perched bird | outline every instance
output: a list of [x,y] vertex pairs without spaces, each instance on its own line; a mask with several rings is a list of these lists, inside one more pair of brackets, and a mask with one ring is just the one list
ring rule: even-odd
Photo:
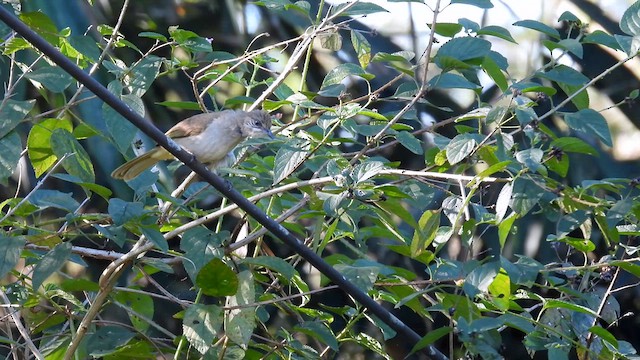
[[[213,168],[225,158],[230,151],[243,140],[249,137],[261,137],[268,136],[273,138],[271,131],[271,117],[267,112],[259,110],[248,112],[244,111],[227,110],[223,111],[199,114],[188,118],[180,122],[168,130],[165,134],[196,157],[199,161]],[[175,159],[167,150],[159,145],[149,151],[123,164],[112,172],[111,176],[117,179],[131,180],[148,168],[163,160]]]

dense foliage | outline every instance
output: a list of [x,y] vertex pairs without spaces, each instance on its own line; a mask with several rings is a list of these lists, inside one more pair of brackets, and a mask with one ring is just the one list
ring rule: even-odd
[[[609,150],[616,140],[604,111],[593,105],[594,92],[608,93],[601,84],[634,60],[640,48],[640,1],[630,6],[619,21],[619,30],[591,30],[581,17],[566,11],[554,26],[526,18],[508,28],[461,18],[455,24],[438,20],[442,13],[472,8],[492,12],[492,0],[405,1],[431,10],[430,31],[421,52],[404,50],[359,22],[362,17],[387,11],[383,5],[360,1],[332,6],[322,1],[189,2],[171,7],[167,2],[112,3],[113,21],[104,5],[71,1],[58,8],[36,0],[3,5],[75,63],[98,78],[137,113],[151,117],[163,129],[193,113],[224,108],[263,109],[283,116],[274,120],[275,139],[251,139],[238,146],[236,163],[216,171],[371,297],[384,304],[424,338],[417,344],[410,343],[352,299],[202,181],[182,182],[189,171],[171,162],[126,183],[107,176],[119,163],[154,145],[118,113],[99,101],[37,49],[1,23],[3,97],[0,106],[0,275],[5,278],[0,295],[8,321],[2,329],[3,353],[14,358],[78,359],[89,358],[326,358],[358,354],[399,359],[432,345],[446,356],[491,359],[539,356],[553,358],[607,359],[635,357],[638,338],[619,329],[637,326],[632,299],[640,272],[637,262],[640,211],[637,166],[614,164]],[[540,66],[519,77],[495,44],[520,49],[511,32],[518,27],[538,36]],[[612,107],[630,110],[639,90],[628,91],[620,100],[611,90]],[[593,74],[590,55],[596,52],[616,59]],[[538,252],[529,250],[535,228],[543,233]],[[637,79],[628,77],[616,87],[637,87]],[[473,99],[471,107],[454,100],[461,95]],[[84,24],[83,12],[101,25]]]

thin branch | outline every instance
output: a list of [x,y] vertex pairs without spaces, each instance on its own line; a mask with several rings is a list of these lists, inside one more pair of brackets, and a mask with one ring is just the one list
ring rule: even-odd
[[[24,326],[20,317],[19,311],[10,308],[6,310],[10,315],[16,328],[23,338],[26,343],[27,347],[32,351],[35,357],[39,360],[43,360],[45,359],[33,342],[28,331]],[[5,304],[11,304],[11,302],[4,291],[0,290],[0,297]]]

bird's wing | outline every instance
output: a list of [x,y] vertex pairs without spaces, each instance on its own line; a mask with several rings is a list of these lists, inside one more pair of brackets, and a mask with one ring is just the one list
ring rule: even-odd
[[224,111],[220,112],[212,112],[195,115],[180,122],[168,130],[165,134],[169,137],[173,139],[197,135],[203,132],[211,122],[212,120],[214,121],[228,111]]

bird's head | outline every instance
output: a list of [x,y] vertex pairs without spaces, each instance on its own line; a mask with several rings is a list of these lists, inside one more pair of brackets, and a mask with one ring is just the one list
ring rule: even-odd
[[259,110],[255,110],[247,113],[241,126],[241,132],[244,137],[266,137],[275,138],[270,129],[272,123],[271,116],[265,111]]

